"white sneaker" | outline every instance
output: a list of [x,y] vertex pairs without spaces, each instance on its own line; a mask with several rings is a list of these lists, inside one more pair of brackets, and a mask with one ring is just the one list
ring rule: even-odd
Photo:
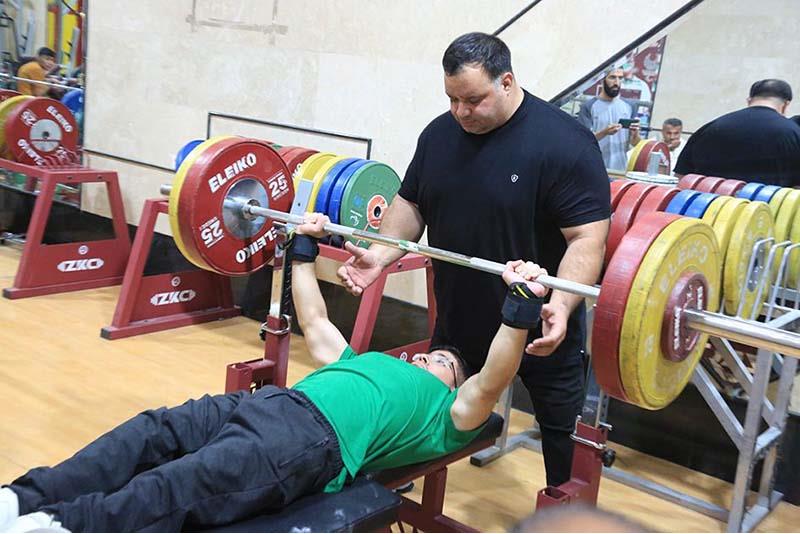
[[60,522],[56,521],[52,516],[43,512],[34,512],[23,516],[19,516],[15,522],[11,524],[7,532],[12,533],[69,533],[70,531],[62,527]]
[[9,488],[0,488],[0,532],[6,532],[18,517],[19,515],[19,503],[17,495]]

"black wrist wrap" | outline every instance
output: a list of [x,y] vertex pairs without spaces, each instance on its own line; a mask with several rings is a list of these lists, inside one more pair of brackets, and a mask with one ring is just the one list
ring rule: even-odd
[[515,282],[509,286],[506,298],[502,308],[502,323],[512,328],[529,329],[533,329],[539,324],[542,305],[542,299],[534,294],[527,284],[520,282]]
[[318,239],[304,234],[294,234],[289,242],[288,251],[290,261],[307,262],[314,262],[319,252]]

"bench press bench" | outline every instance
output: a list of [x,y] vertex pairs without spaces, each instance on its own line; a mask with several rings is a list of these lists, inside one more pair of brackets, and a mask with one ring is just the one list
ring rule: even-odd
[[[423,531],[448,532],[476,532],[476,530],[443,514],[448,465],[493,445],[497,437],[502,433],[503,417],[493,413],[483,431],[465,448],[435,460],[368,474],[358,479],[336,494],[316,494],[301,498],[279,512],[266,513],[227,525],[205,530],[193,525],[186,525],[185,529],[208,532],[364,532],[387,531],[394,522],[401,521]],[[418,503],[406,497],[402,497],[391,491],[424,476],[422,502]]]

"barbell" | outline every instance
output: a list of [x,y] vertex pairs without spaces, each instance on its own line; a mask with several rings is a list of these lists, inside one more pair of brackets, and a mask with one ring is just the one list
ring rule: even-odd
[[[621,240],[599,287],[545,275],[536,280],[549,288],[596,300],[592,344],[594,365],[599,384],[613,397],[653,410],[666,406],[683,390],[704,351],[709,334],[800,358],[800,335],[758,323],[718,314],[721,282],[721,256],[713,230],[703,221],[655,211],[639,218]],[[278,153],[264,141],[225,137],[209,139],[194,149],[183,161],[172,185],[161,185],[161,193],[169,196],[170,223],[179,249],[195,264],[207,270],[233,275],[249,273],[266,265],[273,257],[277,233],[274,222],[295,225],[303,223],[303,215],[288,213],[294,197],[291,175]],[[379,244],[499,276],[503,274],[505,264],[329,222],[323,228],[332,234]]]

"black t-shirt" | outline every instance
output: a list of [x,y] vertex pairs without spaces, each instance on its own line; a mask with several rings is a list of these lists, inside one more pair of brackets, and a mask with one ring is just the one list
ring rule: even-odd
[[[428,242],[432,246],[503,263],[515,259],[534,260],[555,276],[567,244],[560,230],[605,219],[610,215],[609,180],[597,142],[593,134],[559,109],[526,92],[522,104],[506,124],[488,133],[479,135],[466,133],[449,112],[437,117],[423,131],[399,192],[404,199],[417,205],[428,229]],[[500,322],[500,312],[507,288],[499,276],[439,261],[434,261],[437,320],[433,342],[452,344],[461,350],[465,358],[476,370],[481,367]],[[584,342],[583,309],[581,305],[570,319],[566,338],[556,354],[579,354]],[[545,358],[553,363],[564,358]]]
[[778,185],[788,187],[800,186],[800,125],[770,108],[762,106],[752,106],[722,116],[700,128],[688,139],[673,172],[683,175],[692,173]]

